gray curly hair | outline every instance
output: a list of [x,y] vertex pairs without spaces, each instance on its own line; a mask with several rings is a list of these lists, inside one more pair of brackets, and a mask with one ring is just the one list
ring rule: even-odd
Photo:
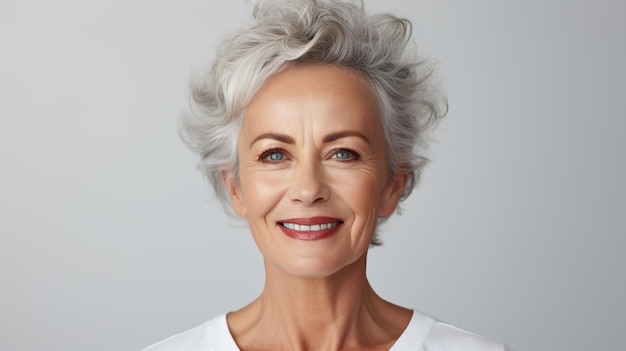
[[[190,107],[180,118],[179,132],[187,147],[200,154],[199,169],[206,175],[227,212],[232,213],[230,199],[221,179],[222,170],[230,170],[238,176],[237,141],[247,104],[268,78],[294,65],[319,63],[340,66],[354,71],[372,91],[377,100],[380,118],[387,145],[386,156],[389,174],[401,172],[410,174],[400,201],[408,197],[419,180],[423,168],[428,161],[424,154],[429,129],[447,112],[447,101],[431,83],[432,65],[417,58],[416,51],[411,44],[411,22],[387,14],[367,16],[362,3],[356,4],[350,1],[310,0],[263,0],[257,2],[253,11],[254,23],[229,37],[221,44],[211,70],[196,75],[190,82]],[[372,244],[379,244],[375,235]]]

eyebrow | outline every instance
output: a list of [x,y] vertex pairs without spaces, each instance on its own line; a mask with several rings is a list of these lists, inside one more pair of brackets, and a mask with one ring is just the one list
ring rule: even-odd
[[335,141],[339,139],[347,137],[351,137],[351,136],[360,138],[366,142],[366,143],[371,144],[369,138],[368,140],[367,136],[357,131],[351,130],[345,130],[347,131],[342,131],[336,132],[326,135],[323,139],[323,143],[327,143]]
[[275,133],[265,133],[256,137],[250,144],[250,146],[251,146],[258,141],[264,139],[272,139],[283,143],[290,144],[295,144],[295,140],[291,137],[287,135],[283,134]]
[[[371,144],[369,138],[363,134],[357,131],[349,130],[344,131],[340,131],[329,134],[323,137],[323,143],[329,143],[345,137],[351,137],[351,136],[360,138],[366,142],[366,143]],[[291,136],[283,134],[277,133],[265,133],[256,137],[250,144],[250,147],[258,141],[264,139],[271,139],[280,142],[288,144],[295,144],[295,140]]]

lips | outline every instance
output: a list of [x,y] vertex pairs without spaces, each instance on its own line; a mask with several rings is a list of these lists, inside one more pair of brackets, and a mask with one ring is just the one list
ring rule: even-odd
[[311,217],[309,218],[298,218],[286,219],[278,222],[279,228],[288,236],[294,239],[301,240],[320,240],[331,236],[336,233],[338,229],[343,223],[340,219],[329,217]]
[[330,223],[324,223],[320,224],[308,225],[289,223],[282,223],[283,226],[289,229],[299,231],[317,231],[329,229],[333,228],[340,224],[340,222],[334,222]]

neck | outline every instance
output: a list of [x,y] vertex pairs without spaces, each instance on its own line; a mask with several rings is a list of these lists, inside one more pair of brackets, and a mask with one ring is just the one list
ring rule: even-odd
[[266,269],[266,281],[265,288],[260,298],[264,309],[264,313],[272,313],[284,320],[297,319],[297,324],[304,324],[308,326],[327,325],[330,320],[335,322],[352,317],[351,315],[360,313],[361,308],[368,304],[374,293],[367,280],[365,272],[365,255],[362,258],[338,272],[328,277],[318,278],[305,278],[292,276],[280,269]]
[[[366,254],[359,259],[331,276],[320,278],[306,278],[294,276],[266,262],[266,282],[264,290],[260,297],[247,307],[228,316],[233,335],[248,335],[248,339],[237,340],[240,345],[256,345],[250,348],[266,349],[313,350],[338,350],[375,343],[394,341],[404,328],[410,317],[410,312],[388,303],[377,296],[366,279]],[[390,321],[390,314],[404,312],[404,320]],[[262,336],[268,341],[261,344]]]

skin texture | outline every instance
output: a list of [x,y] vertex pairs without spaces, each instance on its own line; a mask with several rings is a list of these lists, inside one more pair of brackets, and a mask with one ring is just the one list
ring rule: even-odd
[[[389,216],[394,212],[407,177],[405,173],[388,176],[385,156],[385,139],[378,119],[376,102],[370,90],[349,70],[327,65],[305,65],[291,68],[267,80],[248,106],[238,143],[239,179],[224,171],[223,178],[237,215],[247,219],[254,239],[264,258],[266,281],[264,291],[258,299],[242,309],[228,315],[228,323],[236,342],[242,350],[336,350],[359,349],[386,350],[396,341],[410,319],[411,311],[386,302],[376,295],[370,286],[365,275],[367,251],[379,216]],[[302,224],[324,222],[338,224],[333,230],[312,232],[326,234],[320,237],[281,228],[284,221]]]

